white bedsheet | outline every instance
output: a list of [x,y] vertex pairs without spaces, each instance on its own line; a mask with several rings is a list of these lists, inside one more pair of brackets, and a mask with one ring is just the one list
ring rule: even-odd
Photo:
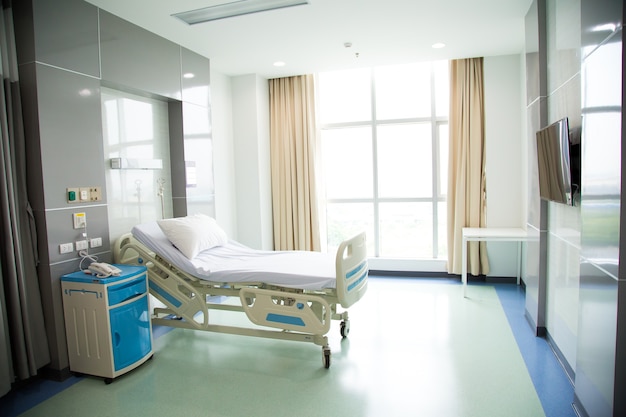
[[335,287],[336,272],[335,267],[335,254],[303,251],[264,251],[252,249],[232,240],[228,244],[200,252],[196,257],[190,260],[171,244],[156,222],[150,222],[133,227],[132,234],[139,242],[183,271],[198,278],[219,283],[233,283],[260,282],[294,288],[313,290]]

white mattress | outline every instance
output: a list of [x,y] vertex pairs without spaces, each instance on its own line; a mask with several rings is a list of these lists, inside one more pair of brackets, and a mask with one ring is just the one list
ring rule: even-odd
[[228,244],[200,252],[196,257],[190,260],[171,244],[155,221],[135,226],[132,230],[133,236],[142,244],[181,270],[200,279],[221,283],[233,283],[260,282],[292,288],[315,290],[327,288],[335,288],[335,254],[303,251],[264,251],[252,249],[232,240]]

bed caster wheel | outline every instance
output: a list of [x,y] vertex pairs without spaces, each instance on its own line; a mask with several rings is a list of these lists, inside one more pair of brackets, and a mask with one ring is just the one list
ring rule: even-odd
[[104,381],[105,384],[108,385],[112,383],[113,382],[113,378],[105,378]]
[[331,352],[330,348],[326,347],[324,347],[323,350],[323,355],[322,357],[323,361],[323,365],[325,369],[329,369],[331,362]]
[[350,322],[349,320],[345,320],[340,323],[340,333],[343,338],[347,337],[350,331]]

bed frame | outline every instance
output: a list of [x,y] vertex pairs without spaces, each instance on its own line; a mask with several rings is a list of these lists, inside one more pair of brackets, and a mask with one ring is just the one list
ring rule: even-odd
[[[368,268],[364,232],[341,243],[336,253],[336,288],[315,291],[282,287],[260,282],[254,283],[234,283],[213,282],[198,278],[180,270],[157,254],[153,253],[129,234],[122,236],[113,247],[115,263],[132,265],[143,265],[147,267],[150,293],[166,306],[153,309],[152,324],[225,333],[313,343],[322,347],[322,360],[325,368],[330,368],[331,354],[327,336],[332,320],[341,320],[340,331],[342,338],[348,335],[350,327],[347,309],[361,298],[367,290]],[[246,327],[212,324],[209,320],[209,310],[243,311],[255,326]],[[338,304],[345,310],[338,312]]]

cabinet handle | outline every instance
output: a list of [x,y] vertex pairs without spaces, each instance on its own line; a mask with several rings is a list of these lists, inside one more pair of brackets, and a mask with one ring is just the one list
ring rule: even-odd
[[121,339],[120,333],[116,332],[114,334],[114,343],[116,348],[119,347]]
[[124,303],[135,298],[139,298],[139,297],[144,295],[146,293],[144,292],[140,292],[142,293],[138,293],[131,295],[123,300],[121,300],[118,304]]

